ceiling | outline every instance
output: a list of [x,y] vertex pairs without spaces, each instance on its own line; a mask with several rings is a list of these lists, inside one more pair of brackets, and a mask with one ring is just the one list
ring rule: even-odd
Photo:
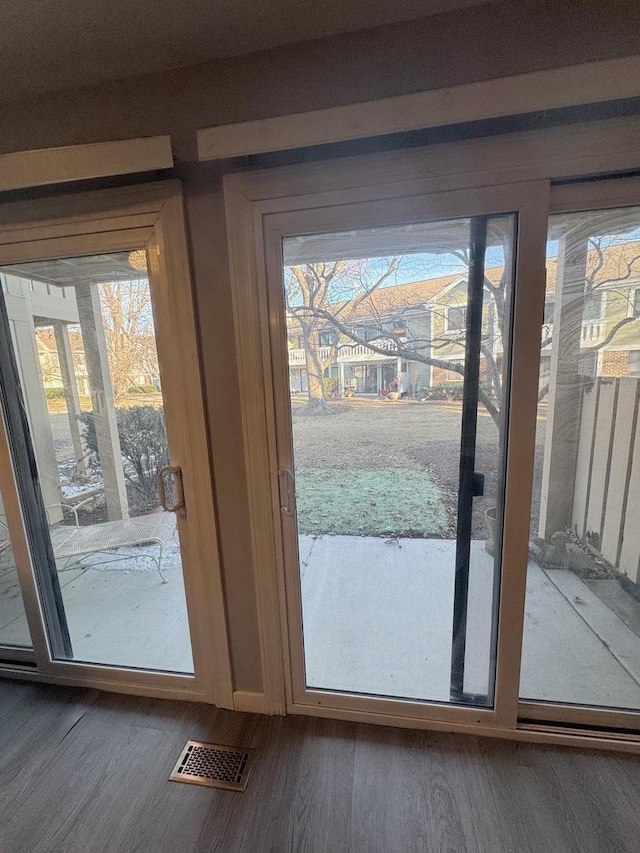
[[[65,287],[80,284],[94,284],[121,281],[141,280],[147,278],[143,249],[136,252],[136,265],[132,266],[130,261],[132,253],[126,252],[108,253],[97,255],[46,260],[1,267],[0,271],[34,281]],[[144,266],[141,270],[140,263]]]
[[212,60],[395,22],[410,20],[453,10],[488,3],[492,0],[305,0],[128,0],[38,0],[32,3],[6,0],[0,4],[0,99],[12,99],[32,94],[194,65]]

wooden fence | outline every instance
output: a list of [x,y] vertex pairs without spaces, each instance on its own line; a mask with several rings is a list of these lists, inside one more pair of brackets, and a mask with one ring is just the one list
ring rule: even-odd
[[640,379],[626,377],[622,378],[600,378],[586,385],[582,397],[572,519],[572,525],[582,537],[588,533],[606,560],[627,575],[636,583],[640,583],[640,420],[638,413],[640,398]]

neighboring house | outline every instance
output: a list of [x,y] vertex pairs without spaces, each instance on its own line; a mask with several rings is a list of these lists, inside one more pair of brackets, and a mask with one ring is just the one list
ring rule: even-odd
[[[45,389],[63,388],[63,383],[54,331],[51,326],[36,326],[35,335],[39,361]],[[78,392],[82,396],[89,396],[90,390],[83,339],[80,330],[69,326],[68,334]],[[142,362],[134,364],[129,374],[129,381],[132,386],[153,386],[160,389],[159,371],[156,359],[150,358]],[[145,338],[145,347],[150,353],[155,354],[155,339],[148,334]]]
[[[359,394],[377,395],[401,374],[408,376],[411,396],[419,397],[424,389],[450,382],[462,381],[461,373],[396,355],[398,343],[423,355],[462,365],[464,361],[464,339],[466,323],[467,279],[463,273],[381,288],[359,304],[352,316],[343,301],[328,307],[342,318],[348,317],[348,326],[359,341],[339,332],[329,323],[322,324],[319,337],[322,361],[332,360],[324,375],[338,378],[341,390],[350,389]],[[640,317],[640,242],[629,242],[590,250],[587,266],[587,277],[578,308],[580,319],[581,374],[592,377],[640,376],[640,322],[620,322]],[[486,293],[483,322],[483,351],[480,364],[481,381],[487,380],[488,360],[500,371],[502,366],[503,343],[492,297]],[[553,344],[552,339],[555,308],[555,287],[558,257],[548,257],[546,301],[541,340],[541,386],[548,381]],[[304,342],[294,315],[287,317],[291,393],[304,395],[308,390]],[[504,266],[486,269],[486,277],[496,287],[504,275]],[[377,349],[365,346],[363,339]],[[375,350],[388,350],[387,355]]]
[[[54,331],[51,326],[40,326],[35,328],[35,338],[42,376],[45,389],[63,388],[62,375]],[[68,335],[77,387],[80,396],[88,396],[90,392],[87,367],[81,332],[68,327]]]

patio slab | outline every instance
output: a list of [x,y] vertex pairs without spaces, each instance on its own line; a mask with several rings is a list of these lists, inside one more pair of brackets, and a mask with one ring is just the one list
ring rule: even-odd
[[[352,692],[448,702],[455,543],[449,540],[404,539],[386,542],[378,538],[342,536],[300,537],[300,551],[308,685]],[[640,709],[640,640],[575,574],[558,571],[546,573],[531,563],[528,574],[521,693],[526,698]],[[184,672],[192,670],[186,607],[178,547],[172,543],[165,564],[170,583],[162,584],[156,571],[130,549],[130,561],[59,572],[76,659],[105,664]],[[469,692],[486,693],[488,683],[493,562],[480,542],[473,542],[471,562],[465,687]],[[29,643],[28,631],[18,598],[15,575],[5,571],[0,581],[0,643]]]
[[[85,558],[85,563],[93,563],[92,567],[58,571],[75,660],[126,667],[179,672],[193,672],[193,668],[183,580],[178,545],[172,541],[166,549],[163,567],[169,581],[164,585],[150,561],[136,554],[136,549],[119,549],[118,555],[124,562],[104,563],[104,554]],[[23,645],[30,643],[26,617],[14,597],[17,584],[15,573],[5,572],[6,587],[0,586],[0,643]],[[4,590],[13,594],[3,596]]]
[[[312,687],[434,701],[448,701],[455,546],[455,541],[405,539],[390,543],[367,537],[326,536],[317,538],[301,537],[302,583],[307,683]],[[625,668],[605,643],[624,651],[626,656],[640,662],[640,640],[574,575],[563,579],[569,589],[566,594],[537,566],[529,564],[521,692],[527,698],[640,709],[640,686],[631,667]],[[475,692],[486,692],[489,655],[489,640],[493,562],[480,542],[473,542],[471,563],[465,689]]]

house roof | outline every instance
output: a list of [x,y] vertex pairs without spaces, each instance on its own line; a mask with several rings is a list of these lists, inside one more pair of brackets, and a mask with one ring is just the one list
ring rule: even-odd
[[[338,311],[346,323],[377,317],[391,317],[401,311],[423,308],[425,304],[443,295],[452,285],[465,280],[464,272],[396,285],[391,285],[377,289],[351,308],[349,302],[339,301],[331,303],[333,313]],[[608,284],[620,280],[623,286],[630,281],[640,277],[640,241],[630,241],[605,247],[600,253],[594,248],[589,251],[587,270],[594,275],[595,284]],[[546,292],[547,302],[556,292],[558,257],[547,257],[546,262]],[[498,284],[504,272],[504,265],[486,269],[485,276],[494,284]],[[631,277],[626,274],[630,266],[632,271]],[[290,318],[292,325],[296,320]]]
[[[57,348],[55,338],[55,334],[53,328],[49,326],[37,327],[35,331],[36,339],[37,343],[47,350],[53,352],[57,352]],[[77,352],[84,352],[82,336],[80,332],[72,329],[68,329],[69,340],[72,351]]]

